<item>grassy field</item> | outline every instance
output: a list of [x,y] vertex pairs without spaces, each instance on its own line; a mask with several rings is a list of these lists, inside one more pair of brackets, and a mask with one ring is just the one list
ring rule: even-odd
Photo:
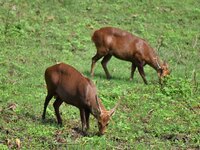
[[[24,0],[0,0],[0,115],[0,149],[49,149],[168,149],[200,149],[200,51],[200,13],[199,0],[165,0],[161,1],[151,0],[83,0],[45,0],[28,1]],[[112,108],[120,98],[124,97],[109,125],[106,134],[100,137],[96,135],[98,129],[96,121],[91,115],[89,135],[84,137],[80,132],[81,126],[78,108],[63,104],[60,109],[63,120],[63,128],[57,125],[53,107],[53,99],[49,104],[45,122],[41,118],[46,91],[46,86],[44,80],[44,72],[47,67],[58,62],[64,62],[73,66],[89,78],[91,59],[97,51],[91,40],[91,36],[94,30],[104,26],[112,26],[124,29],[147,40],[156,50],[161,40],[160,48],[157,52],[162,60],[166,60],[169,64],[171,71],[171,75],[162,88],[158,83],[157,73],[148,66],[144,67],[149,84],[145,86],[137,71],[133,81],[129,81],[131,63],[112,58],[108,66],[113,78],[107,81],[99,60],[96,66],[93,80],[97,87],[100,98],[108,109]]]

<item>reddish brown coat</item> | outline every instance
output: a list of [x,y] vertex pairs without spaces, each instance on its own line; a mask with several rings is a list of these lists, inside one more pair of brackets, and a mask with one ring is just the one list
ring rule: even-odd
[[56,99],[53,105],[54,107],[58,123],[62,125],[62,120],[59,112],[59,108],[62,103],[65,102],[78,108],[79,108],[82,125],[82,130],[85,131],[89,128],[89,119],[90,113],[94,115],[98,122],[99,130],[100,134],[104,134],[106,127],[109,122],[110,118],[114,112],[116,107],[113,109],[109,111],[106,110],[101,101],[97,96],[97,93],[96,88],[92,81],[84,76],[74,68],[72,66],[62,63],[60,63],[47,68],[45,72],[45,79],[47,86],[48,93],[45,100],[43,113],[42,118],[45,119],[45,115],[47,106],[49,102],[52,99],[53,95]]
[[144,83],[148,84],[147,83],[143,67],[147,64],[149,65],[157,71],[159,78],[163,77],[169,74],[169,72],[168,65],[165,63],[161,63],[161,62],[158,56],[154,50],[145,40],[138,37],[126,31],[117,28],[109,27],[105,27],[95,31],[92,37],[92,41],[94,42],[97,49],[97,53],[96,54],[92,59],[91,71],[91,75],[94,76],[94,70],[95,64],[99,59],[103,57],[102,64],[102,66],[105,72],[108,79],[111,77],[109,72],[107,68],[107,64],[113,55],[114,56],[119,59],[128,61],[132,62],[131,73],[130,79],[132,80],[135,69],[138,68],[138,70],[143,79]]

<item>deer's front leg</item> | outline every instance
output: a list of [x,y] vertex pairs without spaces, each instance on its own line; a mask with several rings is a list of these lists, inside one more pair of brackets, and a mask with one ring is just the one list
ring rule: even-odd
[[85,110],[86,109],[80,109],[80,114],[82,127],[82,132],[86,132],[87,129],[86,124]]

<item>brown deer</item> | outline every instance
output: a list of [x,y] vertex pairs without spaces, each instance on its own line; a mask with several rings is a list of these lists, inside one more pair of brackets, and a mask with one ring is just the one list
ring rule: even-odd
[[103,68],[105,72],[107,79],[111,78],[110,74],[107,68],[107,64],[113,55],[114,56],[119,59],[129,61],[132,63],[130,79],[132,81],[136,66],[145,84],[147,84],[143,67],[147,64],[149,65],[156,70],[158,74],[159,80],[161,83],[161,78],[166,76],[166,75],[170,74],[167,63],[166,62],[162,63],[152,47],[143,39],[140,38],[126,31],[117,28],[109,27],[105,27],[98,30],[97,30],[93,33],[92,40],[95,44],[97,51],[96,55],[92,58],[91,72],[91,76],[94,76],[94,70],[95,64],[99,59],[103,57],[103,59],[101,62]]
[[52,99],[53,95],[56,99],[54,103],[53,104],[58,123],[58,124],[62,124],[62,120],[59,112],[59,108],[62,103],[65,102],[78,108],[79,108],[80,112],[80,116],[82,125],[82,130],[85,134],[89,127],[89,119],[90,113],[97,119],[98,123],[99,132],[101,135],[104,134],[106,128],[112,115],[113,115],[117,106],[117,105],[112,109],[109,111],[107,111],[101,101],[97,96],[97,91],[95,86],[91,80],[85,77],[79,72],[74,68],[68,64],[60,63],[47,68],[45,72],[45,79],[48,93],[45,100],[43,113],[42,118],[45,119],[45,115],[47,106],[49,102]]

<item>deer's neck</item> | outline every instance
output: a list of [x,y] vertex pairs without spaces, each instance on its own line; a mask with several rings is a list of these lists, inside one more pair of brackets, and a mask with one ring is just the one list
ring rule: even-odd
[[162,64],[159,58],[156,54],[152,55],[150,58],[149,65],[153,68],[158,72],[161,68]]

